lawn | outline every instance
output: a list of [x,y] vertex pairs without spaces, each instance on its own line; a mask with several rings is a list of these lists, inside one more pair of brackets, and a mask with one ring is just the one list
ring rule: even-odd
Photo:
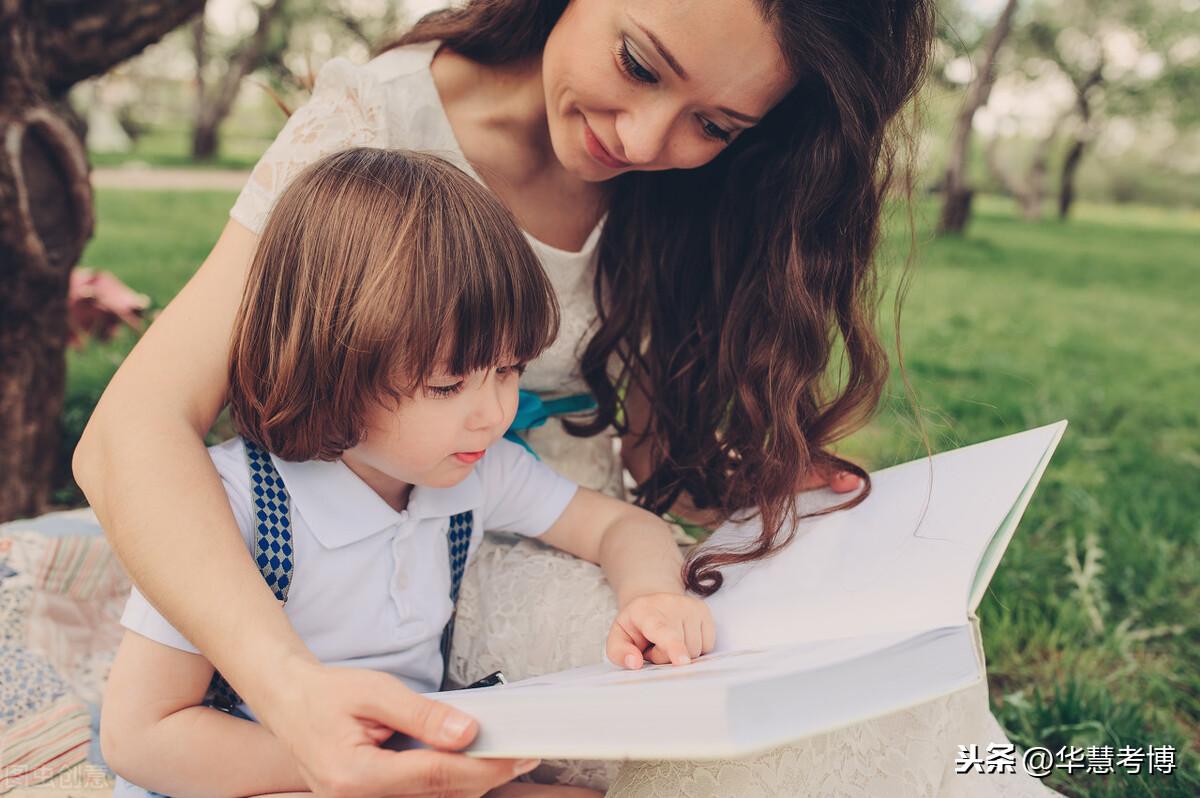
[[[1071,223],[1019,221],[1004,200],[983,198],[965,238],[935,240],[923,219],[901,329],[908,375],[918,395],[920,425],[896,369],[882,411],[870,426],[843,444],[843,451],[876,468],[922,455],[921,425],[935,452],[1065,418],[1072,422],[980,609],[988,658],[993,708],[1010,735],[1020,746],[1175,746],[1178,769],[1170,775],[1092,774],[1056,769],[1046,783],[1071,796],[1193,796],[1200,793],[1200,547],[1200,258],[1200,213],[1082,204]],[[113,271],[160,307],[177,291],[214,242],[234,196],[226,193],[144,193],[109,190],[98,193],[99,227],[82,263]],[[71,446],[92,404],[134,338],[129,334],[70,356],[65,448]],[[908,240],[901,220],[894,220],[883,257],[889,265],[902,260]],[[882,323],[891,335],[890,300]],[[921,205],[922,217],[937,209]]]

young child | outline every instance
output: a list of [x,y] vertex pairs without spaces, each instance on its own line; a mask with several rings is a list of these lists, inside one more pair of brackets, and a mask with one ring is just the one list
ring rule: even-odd
[[[683,594],[680,554],[665,523],[643,510],[575,485],[551,471],[523,448],[502,438],[517,410],[519,373],[555,338],[558,320],[553,290],[511,216],[483,186],[436,157],[408,152],[358,148],[327,157],[301,173],[280,197],[258,243],[231,341],[229,403],[240,437],[209,449],[247,545],[296,631],[322,663],[388,672],[418,693],[439,690],[459,579],[485,528],[523,534],[602,566],[621,605],[605,650],[612,662],[636,669],[650,648],[655,661],[682,664],[712,648],[715,628],[705,603]],[[114,795],[251,795],[307,788],[295,762],[201,655],[134,589],[121,621],[126,629],[104,696],[101,736],[104,756],[121,777]],[[508,784],[502,794],[594,794],[577,788]]]

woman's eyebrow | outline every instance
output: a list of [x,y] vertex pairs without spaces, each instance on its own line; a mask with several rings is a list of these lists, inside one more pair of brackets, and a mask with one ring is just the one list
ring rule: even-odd
[[718,107],[718,110],[731,117],[748,123],[754,125],[761,121],[761,117],[756,117],[722,107]]
[[[634,19],[634,24],[648,38],[662,58],[677,75],[681,79],[685,81],[689,79],[688,73],[660,40],[648,29]],[[761,118],[746,114],[720,106],[717,110],[735,119],[746,122],[752,125],[760,122]]]
[[660,40],[649,30],[635,19],[634,23],[652,43],[660,55],[680,78],[685,81],[689,79],[688,74]]

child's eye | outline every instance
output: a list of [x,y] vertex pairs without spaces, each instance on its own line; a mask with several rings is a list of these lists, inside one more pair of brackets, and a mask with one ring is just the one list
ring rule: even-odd
[[497,374],[504,376],[514,374],[518,376],[522,375],[526,369],[526,363],[518,363],[507,366],[499,367],[496,370]]
[[642,83],[657,84],[657,80],[653,73],[646,69],[631,53],[627,41],[623,39],[618,51],[618,56],[625,73],[634,80]]
[[425,385],[426,394],[433,397],[448,397],[458,393],[462,390],[464,384],[462,380],[450,385]]

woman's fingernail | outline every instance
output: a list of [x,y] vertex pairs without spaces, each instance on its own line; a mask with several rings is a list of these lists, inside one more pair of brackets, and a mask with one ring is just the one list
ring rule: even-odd
[[516,776],[522,775],[536,768],[540,763],[540,759],[525,759],[515,763],[513,771]]
[[470,719],[458,714],[450,714],[444,721],[442,731],[444,737],[450,740],[457,740],[467,729],[470,724]]
[[630,654],[625,657],[624,662],[625,666],[630,669],[636,669],[638,665],[638,660],[636,656],[632,654]]

